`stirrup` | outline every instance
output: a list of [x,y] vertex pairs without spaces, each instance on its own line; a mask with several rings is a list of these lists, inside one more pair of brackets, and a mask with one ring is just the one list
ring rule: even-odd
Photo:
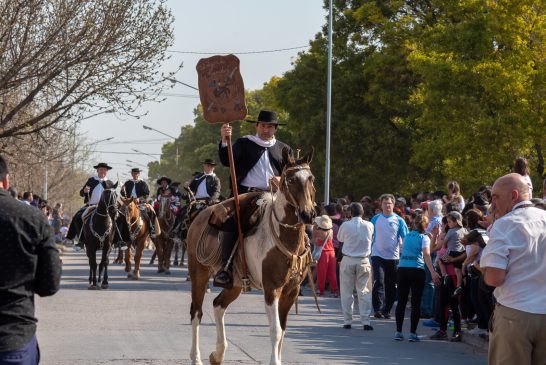
[[[232,276],[228,271],[222,270],[221,270],[214,276],[213,285],[213,286],[217,287],[221,287],[227,289],[231,289],[233,286],[233,280]],[[219,281],[219,277],[223,274],[227,276],[227,280],[223,280]]]

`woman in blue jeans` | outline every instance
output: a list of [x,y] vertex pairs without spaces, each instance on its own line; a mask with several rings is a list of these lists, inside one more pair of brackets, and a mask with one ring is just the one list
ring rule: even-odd
[[428,224],[428,219],[425,215],[421,214],[414,219],[412,230],[404,239],[402,251],[397,273],[397,287],[398,301],[395,312],[396,318],[396,331],[394,339],[400,341],[404,339],[402,331],[405,309],[411,289],[411,317],[410,334],[408,340],[411,342],[419,341],[416,331],[420,316],[421,299],[425,282],[425,264],[432,274],[432,278],[435,283],[439,283],[440,279],[439,275],[434,271],[430,255],[430,238],[425,234],[425,230]]

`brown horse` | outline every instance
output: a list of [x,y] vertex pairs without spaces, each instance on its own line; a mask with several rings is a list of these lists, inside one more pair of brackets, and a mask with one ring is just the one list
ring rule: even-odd
[[176,217],[170,208],[170,197],[161,197],[159,204],[158,218],[159,226],[158,233],[154,239],[152,239],[156,247],[158,262],[158,273],[170,274],[170,259],[172,252],[174,242],[170,235],[172,229],[173,229]]
[[[302,159],[295,161],[285,149],[283,156],[288,163],[281,175],[280,188],[275,194],[263,193],[258,201],[261,219],[247,234],[244,241],[244,253],[252,286],[264,292],[265,306],[270,326],[270,335],[272,350],[270,364],[280,364],[282,344],[286,328],[288,312],[296,300],[300,290],[300,283],[305,276],[311,260],[308,240],[305,231],[305,224],[310,224],[315,215],[314,204],[315,191],[313,184],[314,178],[309,165],[312,158],[312,151]],[[192,301],[190,310],[192,327],[192,346],[190,356],[192,364],[201,364],[199,344],[199,327],[203,313],[202,306],[210,274],[220,269],[220,245],[218,237],[219,232],[207,223],[215,207],[210,207],[198,215],[190,227],[188,234],[188,246],[189,270],[192,280]],[[227,306],[238,297],[242,290],[241,255],[237,254],[234,261],[234,286],[230,289],[223,289],[213,302],[217,334],[216,350],[209,355],[210,364],[221,364],[224,359],[227,343],[224,326],[224,316]]]
[[[127,277],[136,280],[140,279],[140,266],[147,239],[150,232],[150,224],[149,217],[142,213],[136,199],[132,198],[121,198],[123,203],[122,210],[124,212],[129,228],[131,241],[126,242],[129,248],[125,252],[125,270],[128,274]],[[130,248],[135,250],[134,262],[135,264],[134,269],[131,273],[131,257],[132,253]],[[159,227],[157,223],[155,227]],[[158,228],[158,234],[160,229]]]

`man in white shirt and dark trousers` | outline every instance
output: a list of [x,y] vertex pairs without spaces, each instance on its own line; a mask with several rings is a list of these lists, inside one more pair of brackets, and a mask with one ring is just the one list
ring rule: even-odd
[[[293,155],[292,150],[288,145],[276,139],[275,134],[279,125],[283,125],[277,119],[277,113],[263,110],[259,114],[257,120],[247,120],[247,122],[254,123],[256,128],[256,134],[239,137],[232,146],[234,166],[236,174],[238,194],[242,194],[255,191],[267,191],[272,190],[276,191],[280,182],[280,176],[287,162],[283,157],[283,150],[287,149],[289,154]],[[226,270],[221,270],[214,276],[214,285],[230,289],[233,285],[231,272],[231,268],[226,266],[237,238],[237,227],[234,216],[222,224],[222,266]],[[232,128],[228,123],[221,126],[221,141],[219,145],[219,156],[221,163],[225,166],[229,166],[227,142],[232,133]]]
[[351,220],[344,222],[340,227],[337,235],[338,241],[343,243],[342,248],[343,257],[341,262],[340,273],[341,304],[344,318],[344,329],[350,329],[352,320],[354,299],[353,296],[353,290],[356,286],[356,292],[358,297],[360,317],[364,330],[373,330],[370,320],[371,306],[371,294],[369,288],[369,283],[371,271],[371,267],[369,259],[373,234],[373,224],[362,219],[364,211],[361,203],[351,203],[349,208],[351,216]]
[[546,211],[533,207],[530,201],[529,188],[522,176],[513,172],[498,179],[492,187],[492,209],[496,219],[489,233],[490,240],[483,251],[480,263],[486,283],[497,288],[493,292],[497,302],[491,323],[492,327],[489,345],[489,364],[495,365],[508,364],[545,364],[546,354]]
[[382,213],[376,215],[370,220],[374,227],[374,235],[372,245],[371,261],[372,265],[373,279],[372,301],[375,317],[390,319],[390,312],[394,303],[396,294],[397,268],[398,264],[400,247],[404,238],[408,232],[408,228],[404,220],[393,211],[395,202],[394,196],[390,194],[383,194],[380,198]]

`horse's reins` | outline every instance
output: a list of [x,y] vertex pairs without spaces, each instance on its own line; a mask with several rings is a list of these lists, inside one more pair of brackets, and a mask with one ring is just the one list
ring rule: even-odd
[[[111,232],[113,227],[113,220],[110,216],[108,210],[111,206],[115,206],[115,203],[111,204],[114,199],[115,202],[116,196],[114,193],[109,196],[108,202],[105,201],[101,195],[100,201],[105,202],[106,206],[105,211],[106,209],[106,214],[98,213],[98,206],[93,212],[90,218],[89,222],[89,226],[90,230],[94,237],[98,239],[100,244],[100,248],[103,248],[104,241]],[[104,233],[102,235],[97,233],[93,227],[94,216],[97,215],[108,218],[107,222],[107,226]],[[117,209],[116,212],[117,215]]]
[[281,191],[287,198],[287,203],[295,209],[298,220],[298,222],[294,224],[288,224],[280,221],[272,204],[271,207],[270,220],[272,228],[272,236],[276,246],[290,261],[290,277],[303,276],[303,272],[304,266],[310,262],[310,247],[307,240],[306,238],[304,246],[305,248],[304,252],[298,255],[293,253],[287,249],[280,239],[280,231],[278,235],[274,228],[273,217],[280,226],[281,226],[295,230],[302,227],[304,224],[301,220],[296,200],[290,192],[286,178],[286,173],[295,170],[310,169],[308,164],[290,167],[285,169],[281,177]]

